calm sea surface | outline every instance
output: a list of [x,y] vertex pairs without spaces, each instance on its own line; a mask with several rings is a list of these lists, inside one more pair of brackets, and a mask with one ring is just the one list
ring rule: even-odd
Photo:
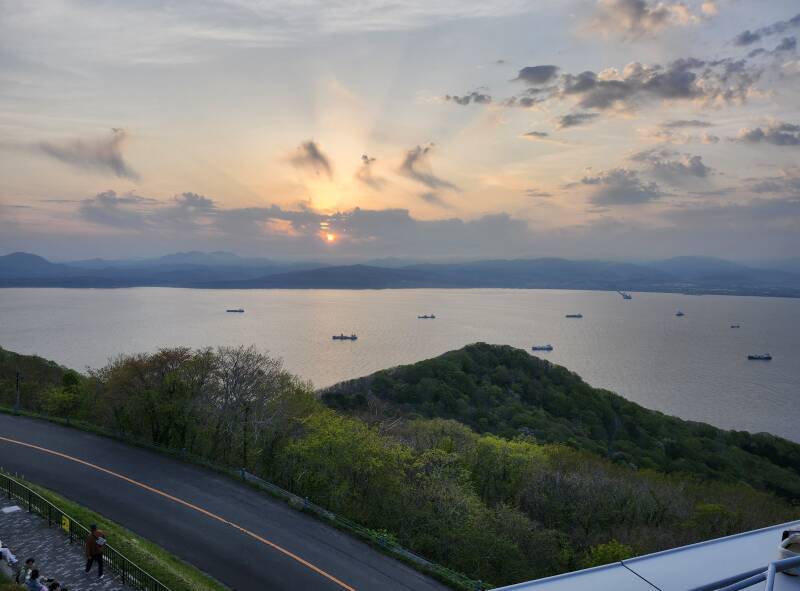
[[[577,372],[592,385],[607,388],[649,408],[722,427],[771,432],[800,442],[800,299],[790,299],[634,293],[628,302],[613,292],[542,290],[462,290],[306,291],[262,290],[234,291],[138,288],[113,290],[0,289],[0,346],[23,353],[35,353],[77,369],[102,366],[111,356],[177,345],[202,346],[252,344],[284,359],[286,367],[321,387],[391,366],[425,359],[476,341],[511,345],[529,350],[533,344],[552,343],[554,352],[537,354]],[[332,334],[357,332],[357,342],[331,341]],[[772,362],[747,361],[746,354],[771,352]],[[417,320],[417,314],[436,313],[436,320]],[[246,314],[228,314],[225,308],[246,308]],[[583,319],[565,319],[565,313],[583,313]],[[676,318],[677,308],[686,314]]]

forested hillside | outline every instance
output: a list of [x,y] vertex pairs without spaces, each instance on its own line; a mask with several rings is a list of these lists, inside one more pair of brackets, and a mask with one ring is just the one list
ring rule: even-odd
[[6,350],[0,347],[0,404],[9,407],[14,407],[16,396],[16,379],[19,372],[21,401],[28,407],[41,407],[42,399],[52,386],[59,387],[63,385],[65,375],[71,375],[66,379],[74,378],[81,379],[78,374],[61,366],[54,362],[37,356],[20,354]]
[[[325,407],[309,385],[282,369],[281,363],[250,348],[174,349],[121,357],[86,376],[58,369],[46,380],[30,382],[22,401],[25,409],[82,421],[143,441],[195,454],[231,468],[244,468],[394,539],[432,560],[494,585],[513,583],[798,518],[798,504],[729,477],[711,479],[698,476],[712,456],[685,461],[699,468],[690,475],[655,471],[661,456],[649,450],[654,459],[648,469],[629,442],[641,441],[644,449],[663,436],[658,420],[669,421],[693,435],[688,448],[716,440],[723,466],[730,450],[749,454],[754,467],[794,473],[795,445],[775,440],[774,460],[742,450],[711,427],[694,426],[647,412],[608,393],[597,394],[567,371],[532,358],[528,367],[522,351],[478,345],[412,367],[393,370],[370,380],[386,400],[392,399],[390,384],[408,385],[402,401],[388,403],[370,394],[365,381],[351,394],[336,394],[357,417]],[[0,399],[6,405],[13,398],[12,385],[6,380],[0,383]],[[25,358],[24,363],[40,364],[43,377],[54,365],[37,358]],[[7,375],[16,358],[4,354],[0,375]],[[535,418],[516,425],[515,413],[525,411]],[[450,418],[428,418],[438,414],[457,416],[481,432]],[[539,390],[539,406],[524,401]],[[545,442],[563,436],[570,446]],[[502,402],[513,398],[519,406],[505,408]],[[635,431],[636,413],[641,413],[642,425]]]
[[478,343],[416,364],[384,370],[365,378],[343,383],[323,391],[323,400],[333,408],[359,413],[368,410],[370,398],[390,403],[382,412],[392,416],[456,419],[481,433],[490,433],[507,438],[524,437],[543,443],[560,443],[597,454],[639,469],[650,469],[669,473],[682,472],[700,477],[732,482],[742,481],[789,498],[800,499],[800,445],[767,434],[727,431],[702,423],[686,421],[647,409],[609,391],[593,388],[572,372],[515,348]]

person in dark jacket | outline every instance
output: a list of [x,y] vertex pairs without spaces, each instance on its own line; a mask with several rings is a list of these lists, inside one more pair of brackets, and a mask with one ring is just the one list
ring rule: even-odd
[[86,574],[90,572],[93,562],[98,562],[98,577],[103,579],[103,550],[106,543],[105,533],[97,528],[95,524],[90,525],[90,532],[85,543],[85,551],[87,559],[85,570]]

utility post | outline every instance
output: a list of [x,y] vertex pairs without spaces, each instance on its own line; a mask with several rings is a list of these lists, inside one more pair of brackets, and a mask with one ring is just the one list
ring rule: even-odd
[[245,405],[244,414],[243,435],[242,464],[245,469],[247,468],[247,463],[248,449],[247,445],[249,420],[250,404]]
[[20,390],[21,374],[19,370],[16,370],[16,396],[15,409],[15,413],[19,413],[20,409]]

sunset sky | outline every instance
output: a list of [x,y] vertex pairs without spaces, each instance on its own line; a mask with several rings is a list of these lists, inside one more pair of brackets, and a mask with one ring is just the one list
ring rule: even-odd
[[177,250],[221,250],[279,259],[351,260],[390,256],[424,259],[555,256],[638,260],[690,254],[754,261],[796,256],[800,249],[800,13],[798,0],[563,0],[443,0],[161,1],[67,0],[0,1],[0,254],[24,249],[56,260],[153,256]]

